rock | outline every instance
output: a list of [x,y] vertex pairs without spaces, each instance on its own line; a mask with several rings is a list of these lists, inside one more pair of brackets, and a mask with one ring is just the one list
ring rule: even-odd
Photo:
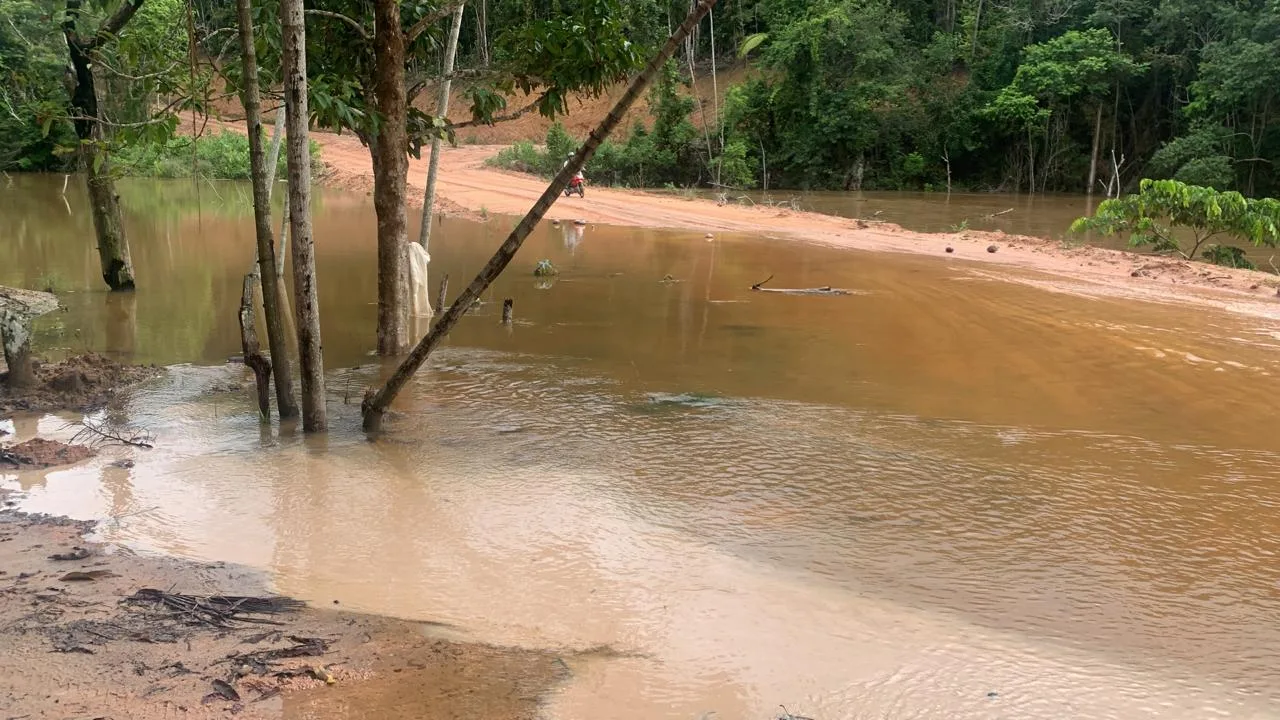
[[996,245],[992,244],[994,245],[989,245],[987,248],[987,252],[993,254],[997,252],[999,248]]
[[713,239],[714,237],[713,233],[707,232],[704,237],[707,239]]
[[954,249],[952,246],[948,246],[945,248],[945,252],[951,254],[949,253],[954,253]]

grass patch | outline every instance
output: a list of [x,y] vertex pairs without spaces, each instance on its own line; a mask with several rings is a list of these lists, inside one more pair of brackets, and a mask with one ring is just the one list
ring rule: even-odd
[[[127,175],[160,178],[182,178],[196,176],[214,179],[246,180],[251,178],[248,136],[228,130],[223,131],[197,139],[186,136],[174,137],[165,142],[127,145],[113,155],[118,170]],[[310,146],[313,174],[320,170],[319,145],[312,140]],[[287,172],[285,154],[282,150],[277,167],[277,177],[285,177]]]

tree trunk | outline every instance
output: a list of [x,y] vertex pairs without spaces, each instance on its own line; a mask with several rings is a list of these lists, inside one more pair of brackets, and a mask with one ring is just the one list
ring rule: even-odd
[[1028,186],[1029,194],[1034,195],[1036,191],[1035,182],[1035,145],[1034,138],[1030,132],[1028,132],[1028,148],[1029,170],[1029,184]]
[[6,381],[7,386],[12,389],[28,388],[37,384],[30,350],[31,318],[17,311],[0,308],[0,342],[3,346],[3,354],[8,370]]
[[[447,42],[437,103],[436,116],[447,119],[451,86],[451,79],[454,69],[457,46],[465,7],[464,3],[458,5],[455,10],[449,37]],[[437,180],[442,140],[437,134],[432,140],[431,151],[424,201],[419,242],[423,248],[429,251],[429,242],[433,222]]]
[[111,172],[98,111],[98,104],[92,66],[92,52],[103,39],[115,36],[142,4],[142,0],[125,0],[91,37],[82,37],[76,30],[81,5],[80,0],[68,0],[62,26],[74,76],[71,99],[75,130],[81,143],[81,157],[86,171],[86,182],[104,282],[115,292],[135,289],[135,280],[119,202]]
[[409,338],[406,187],[407,171],[407,109],[404,76],[405,41],[401,26],[399,3],[395,0],[376,0],[374,10],[375,81],[374,90],[377,110],[381,118],[376,136],[370,145],[374,174],[374,202],[377,219],[378,263],[378,295],[377,350],[379,355],[398,355],[408,350]]
[[978,0],[976,8],[972,35],[969,61],[971,66],[976,57],[978,42],[978,38],[984,2],[984,0]]
[[1087,194],[1092,195],[1097,178],[1098,155],[1099,155],[1102,126],[1102,104],[1099,100],[1096,110],[1094,131],[1092,144],[1090,168],[1088,181]]
[[381,430],[385,412],[409,380],[446,336],[465,312],[512,260],[526,238],[567,186],[570,180],[585,164],[617,125],[661,68],[674,54],[686,37],[715,4],[716,0],[698,0],[686,18],[642,72],[633,79],[627,90],[570,161],[563,167],[533,206],[464,291],[438,319],[427,334],[414,348],[380,390],[369,389],[362,403],[363,427],[366,432],[377,432]]
[[90,143],[82,145],[81,156],[85,167],[87,188],[95,231],[103,280],[112,291],[125,291],[135,289],[135,281],[128,243],[125,235],[119,197],[111,173],[110,163],[106,149],[98,143],[102,138],[95,121]]
[[710,12],[708,16],[710,36],[711,68],[713,91],[712,95],[713,109],[718,129],[719,151],[715,169],[717,187],[722,185],[722,171],[724,147],[725,143],[724,126],[720,116],[718,93],[718,79],[715,38],[714,12]]
[[[280,283],[275,270],[276,263],[270,211],[270,192],[275,173],[274,165],[269,170],[263,148],[263,131],[250,0],[236,0],[242,52],[243,76],[243,102],[247,120],[258,262],[270,356],[273,362],[266,367],[274,370],[278,410],[281,420],[297,417],[298,409],[293,393],[293,384],[288,356],[282,310]],[[266,383],[267,379],[255,365],[254,369],[258,383]],[[273,157],[278,157],[279,145],[277,141],[273,146]],[[259,387],[260,397],[267,397],[266,388]],[[249,361],[249,351],[246,347],[246,365]],[[264,410],[264,417],[269,419],[269,410]]]
[[268,181],[268,199],[272,196],[278,173],[278,165],[285,121],[285,109],[283,105],[278,108],[274,124],[270,151],[266,162]]
[[[261,354],[259,341],[256,330],[254,300],[255,275],[250,273],[245,275],[243,282],[242,297],[238,315],[241,333],[242,349],[244,364],[254,372],[260,420],[264,423],[270,423],[270,382],[272,363]],[[237,0],[241,4],[247,0]]]
[[310,166],[304,12],[302,0],[281,0],[280,11],[283,46],[282,57],[286,111],[287,159],[295,310],[298,341],[302,396],[302,419],[304,432],[324,432],[328,426],[314,254],[310,209]]
[[481,0],[477,17],[478,42],[480,50],[480,60],[482,66],[487,67],[490,61],[490,56],[488,44],[487,21],[487,0]]

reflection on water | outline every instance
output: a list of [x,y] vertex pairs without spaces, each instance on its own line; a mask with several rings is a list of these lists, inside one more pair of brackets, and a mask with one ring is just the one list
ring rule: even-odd
[[[1092,212],[1103,198],[1090,198],[1080,195],[1028,195],[1001,193],[892,192],[874,191],[783,191],[732,191],[726,199],[730,202],[745,204],[776,204],[824,214],[892,223],[918,232],[952,232],[964,229],[995,231],[1058,240],[1077,240],[1068,231],[1073,221]],[[1113,239],[1090,238],[1091,243],[1122,248],[1124,242]],[[703,196],[717,198],[717,193],[708,190]]]
[[[1280,465],[1270,421],[1279,327],[1248,319],[1107,300],[1087,301],[978,277],[942,260],[878,256],[798,245],[595,227],[539,229],[491,297],[514,297],[519,325],[501,328],[494,302],[468,317],[400,402],[390,438],[372,445],[356,434],[360,391],[386,369],[370,363],[374,294],[372,212],[365,204],[331,196],[315,217],[334,433],[307,441],[261,431],[248,394],[214,392],[241,368],[182,366],[132,399],[127,416],[157,433],[159,445],[128,470],[111,467],[112,452],[79,468],[10,478],[32,509],[107,518],[101,535],[152,549],[271,568],[282,591],[359,609],[452,622],[481,640],[563,648],[612,648],[570,662],[575,679],[550,699],[550,717],[764,718],[779,705],[813,717],[1264,717],[1280,699],[1280,599],[1274,571],[1280,536]],[[149,361],[219,360],[236,351],[237,279],[251,257],[251,221],[208,212],[198,219],[131,217],[141,288],[130,303],[96,292],[91,255],[48,230],[60,203],[28,212],[28,242],[0,258],[0,283],[52,270],[87,281],[42,342],[74,336],[86,345]],[[468,277],[497,242],[506,221],[475,225],[449,219],[432,249],[434,276]],[[749,285],[771,274],[787,286],[839,285],[867,292],[842,299],[752,294]],[[562,269],[556,283],[539,290],[529,271],[543,257]],[[164,306],[201,314],[187,321]]]

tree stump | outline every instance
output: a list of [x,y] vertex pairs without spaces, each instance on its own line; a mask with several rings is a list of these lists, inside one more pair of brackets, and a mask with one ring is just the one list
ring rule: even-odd
[[243,282],[242,297],[238,315],[241,332],[242,347],[244,363],[254,372],[260,418],[261,422],[270,422],[270,380],[272,368],[270,360],[262,354],[255,323],[255,276],[251,273],[246,275]]
[[3,345],[4,358],[8,367],[7,384],[10,388],[24,388],[33,386],[36,382],[30,347],[33,319],[59,308],[57,297],[50,293],[0,286],[0,341]]

